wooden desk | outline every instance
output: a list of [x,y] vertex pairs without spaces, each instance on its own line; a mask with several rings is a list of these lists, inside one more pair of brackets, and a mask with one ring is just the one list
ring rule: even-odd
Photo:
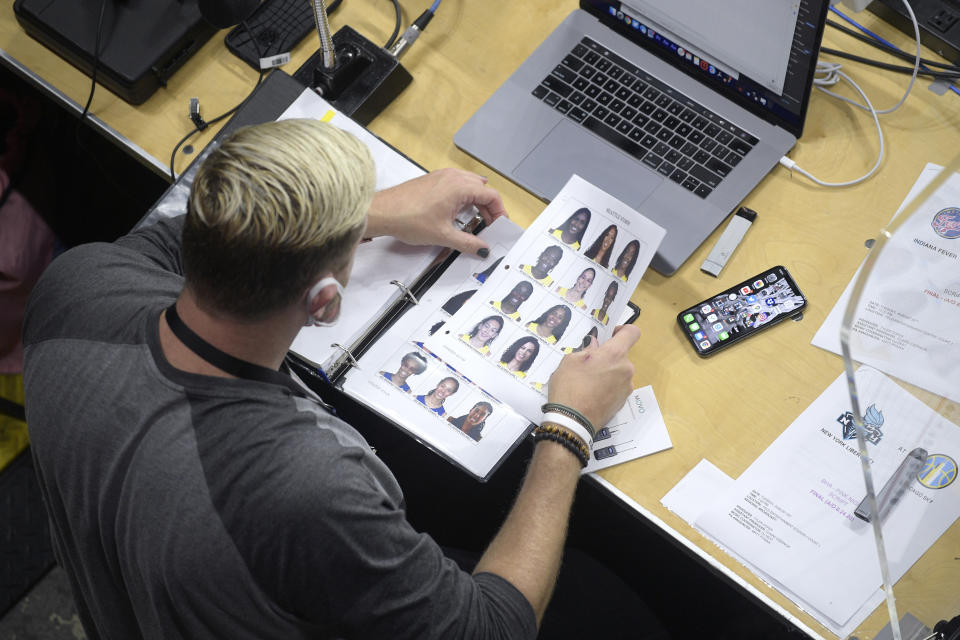
[[[718,280],[698,270],[717,237],[717,232],[669,279],[649,270],[632,298],[643,310],[637,322],[645,334],[632,353],[636,365],[635,386],[653,384],[674,444],[673,449],[601,472],[604,480],[730,575],[760,593],[814,634],[833,635],[659,504],[661,497],[704,457],[735,478],[843,371],[840,358],[812,346],[809,342],[865,255],[865,244],[890,217],[927,161],[947,164],[960,146],[960,95],[936,96],[921,79],[904,107],[882,119],[888,152],[878,175],[859,187],[826,190],[777,167],[743,203],[759,212],[759,219]],[[414,82],[369,128],[428,169],[457,165],[491,177],[515,221],[527,226],[545,204],[459,151],[451,142],[454,132],[576,4],[575,0],[495,0],[452,2],[442,4],[434,21],[402,62],[414,74]],[[256,73],[226,51],[221,32],[191,60],[148,102],[136,109],[98,87],[91,112],[164,166],[174,145],[192,126],[187,117],[188,98],[198,96],[207,119],[228,109],[243,99],[255,83]],[[811,302],[803,322],[788,322],[757,339],[708,360],[696,358],[673,320],[680,309],[777,263],[788,267]],[[840,181],[863,175],[875,162],[878,141],[869,115],[815,91],[804,135],[790,157],[822,179]],[[910,612],[929,625],[956,614],[956,557],[960,542],[960,524],[955,524],[901,581],[897,592],[900,613]],[[0,50],[77,103],[85,102],[90,80],[21,32],[8,2],[0,14]],[[376,42],[385,42],[393,28],[392,6],[384,1],[348,0],[332,18],[333,28],[348,24]],[[908,78],[849,63],[847,68],[880,109],[896,103]],[[875,51],[828,27],[825,40],[831,46],[878,58]],[[867,12],[857,18],[909,51],[910,40]],[[886,609],[880,606],[855,634],[870,639],[887,623]],[[315,35],[294,51],[291,73],[317,48]],[[406,23],[428,4],[407,2]],[[190,140],[199,149],[215,135],[212,129]],[[179,157],[176,167],[184,170],[191,156]]]

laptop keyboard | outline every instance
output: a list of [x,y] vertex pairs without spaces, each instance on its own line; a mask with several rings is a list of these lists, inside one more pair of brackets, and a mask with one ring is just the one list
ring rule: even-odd
[[706,198],[757,143],[758,139],[685,96],[586,36],[533,91],[534,96],[701,198]]

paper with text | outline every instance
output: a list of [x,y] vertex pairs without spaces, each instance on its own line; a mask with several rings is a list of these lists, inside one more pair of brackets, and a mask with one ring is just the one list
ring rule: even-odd
[[[865,492],[851,416],[845,375],[838,377],[735,482],[733,487],[697,519],[696,526],[748,563],[827,618],[834,628],[845,627],[882,584],[872,528],[852,515]],[[887,553],[893,577],[898,580],[960,515],[960,483],[954,482],[960,457],[960,428],[939,416],[881,372],[862,366],[855,375],[870,434],[868,446],[875,479],[882,486],[911,449],[922,445],[930,454],[922,470],[888,515],[884,525]]]
[[[925,389],[960,403],[960,240],[960,175],[954,174],[894,233],[880,255],[860,300],[860,308],[851,328],[851,352],[855,360],[879,369]],[[862,273],[858,271],[812,340],[813,345],[840,354],[840,327],[855,281]],[[903,203],[909,203],[942,169],[928,164]]]

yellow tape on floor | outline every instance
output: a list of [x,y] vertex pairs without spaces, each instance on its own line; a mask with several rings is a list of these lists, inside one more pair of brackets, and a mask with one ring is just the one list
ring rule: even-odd
[[[28,444],[27,426],[25,422],[0,414],[0,471],[4,468],[25,449]],[[22,405],[24,401],[24,391],[22,375],[18,374],[5,374],[0,376],[0,396]]]

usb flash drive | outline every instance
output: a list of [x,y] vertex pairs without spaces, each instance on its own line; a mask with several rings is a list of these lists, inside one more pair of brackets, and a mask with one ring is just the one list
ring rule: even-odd
[[756,212],[745,207],[740,207],[730,220],[713,249],[702,265],[701,270],[716,277],[724,267],[730,257],[734,252],[744,236],[757,216]]

